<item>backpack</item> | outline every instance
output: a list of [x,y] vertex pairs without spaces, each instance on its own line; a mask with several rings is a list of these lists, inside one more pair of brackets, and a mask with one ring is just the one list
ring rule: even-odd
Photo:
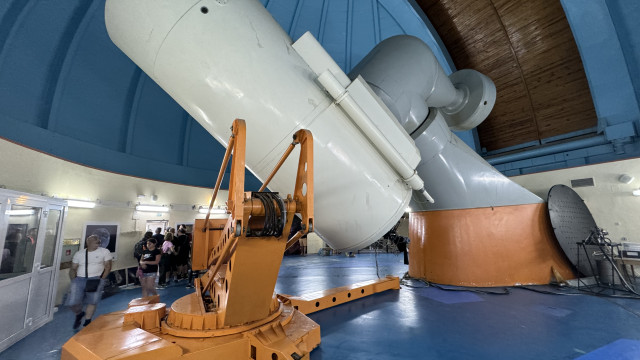
[[143,239],[139,241],[134,245],[134,251],[133,256],[137,259],[139,260],[142,256],[144,248],[144,247],[146,244],[146,239]]

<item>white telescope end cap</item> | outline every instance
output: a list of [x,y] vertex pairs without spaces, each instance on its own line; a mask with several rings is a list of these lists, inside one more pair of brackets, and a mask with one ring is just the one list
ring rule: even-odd
[[495,104],[496,98],[496,90],[495,85],[490,78],[477,71],[469,69],[464,69],[451,74],[449,77],[454,86],[464,93],[464,98],[461,104],[452,109],[450,108],[442,108],[440,109],[450,128],[455,131],[463,131],[473,129],[486,119]]

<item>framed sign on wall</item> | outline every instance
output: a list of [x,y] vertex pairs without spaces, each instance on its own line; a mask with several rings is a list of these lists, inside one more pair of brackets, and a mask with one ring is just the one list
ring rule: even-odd
[[97,235],[100,239],[101,243],[100,244],[101,247],[109,249],[114,260],[116,259],[116,252],[118,243],[117,241],[119,233],[119,223],[99,222],[87,222],[84,227],[81,243],[81,248],[85,248],[86,244],[85,242],[87,238],[92,235]]

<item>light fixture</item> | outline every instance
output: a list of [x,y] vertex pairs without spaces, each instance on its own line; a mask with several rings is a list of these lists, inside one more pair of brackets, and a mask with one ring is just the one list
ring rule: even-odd
[[149,205],[136,205],[135,209],[137,210],[135,211],[148,212],[167,212],[169,211],[169,207],[165,206]]
[[630,175],[626,174],[623,174],[618,177],[618,181],[621,183],[627,184],[631,183],[634,179],[634,177]]
[[199,213],[203,214],[207,214],[208,211],[210,214],[226,214],[226,210],[222,208],[213,208],[209,211],[209,210],[208,206],[200,206],[198,210]]
[[640,189],[637,189],[635,190],[632,191],[633,196],[640,196]]
[[412,207],[406,207],[405,209],[405,213],[410,213],[412,209],[410,208]]
[[16,210],[7,210],[4,212],[8,215],[13,216],[24,216],[31,215],[35,214],[35,210],[31,209],[20,209]]
[[66,199],[68,207],[83,208],[93,208],[96,206],[96,202],[92,201],[82,200]]

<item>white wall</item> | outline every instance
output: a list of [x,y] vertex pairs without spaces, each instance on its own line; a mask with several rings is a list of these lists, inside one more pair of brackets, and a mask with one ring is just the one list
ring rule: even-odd
[[[158,197],[156,204],[163,205],[173,204],[184,209],[193,204],[208,204],[212,193],[211,189],[179,185],[121,175],[98,170],[61,160],[0,139],[0,184],[9,189],[64,198],[100,199],[109,206],[98,206],[93,210],[70,208],[66,219],[63,239],[81,238],[85,222],[111,222],[120,224],[120,232],[118,240],[117,259],[114,263],[114,270],[135,266],[135,261],[132,255],[133,244],[142,237],[147,220],[168,220],[171,227],[180,222],[192,222],[197,217],[205,217],[188,210],[173,210],[167,214],[139,213],[135,217],[133,208],[126,202],[138,202],[137,195],[142,193],[147,196],[143,203],[151,203],[150,197],[155,193]],[[511,179],[546,200],[549,188],[556,184],[570,185],[570,179],[594,177],[596,186],[574,189],[585,201],[599,226],[605,228],[614,242],[623,240],[640,242],[640,225],[638,219],[640,207],[640,197],[632,197],[631,190],[640,188],[640,158],[608,163],[513,177]],[[315,254],[324,244],[315,233],[308,236],[308,254]],[[58,304],[68,288],[68,273],[64,270],[59,277]],[[622,184],[617,179],[622,173],[636,177],[630,184]],[[227,191],[220,191],[217,204],[223,204],[227,196]],[[403,236],[407,230],[404,224],[398,230]]]
[[[116,223],[120,225],[117,248],[117,259],[112,266],[114,270],[137,266],[136,262],[132,255],[133,247],[136,241],[142,238],[147,220],[168,220],[170,226],[180,223],[192,223],[195,218],[205,218],[195,211],[187,210],[191,206],[197,204],[208,205],[212,194],[212,189],[179,185],[115,174],[71,163],[0,139],[0,185],[10,189],[34,194],[76,199],[101,200],[108,206],[97,205],[94,209],[70,208],[64,224],[63,239],[80,239],[86,222],[103,222]],[[152,203],[150,197],[154,194],[158,195],[157,205],[175,205],[184,210],[174,210],[164,214],[135,212],[133,206],[138,201],[137,194],[146,194],[145,203]],[[60,275],[57,303],[60,303],[69,286],[68,271],[64,270]],[[217,204],[224,204],[228,195],[227,191],[219,191]],[[212,187],[216,179],[211,179]]]
[[[640,188],[640,159],[626,160],[539,173],[512,177],[511,179],[546,200],[549,190],[553,185],[560,184],[571,186],[570,180],[593,177],[595,181],[595,186],[578,188],[574,189],[582,198],[592,214],[598,226],[609,232],[610,239],[615,242],[623,241],[640,242],[640,197],[632,196],[632,190]],[[636,178],[629,184],[624,184],[618,181],[619,175],[628,174]]]
[[[208,205],[212,195],[212,188],[201,188],[167,183],[117,174],[95,169],[65,161],[18,145],[0,138],[0,170],[0,184],[8,189],[34,194],[74,199],[100,200],[104,205],[99,205],[92,209],[70,208],[64,226],[63,239],[78,239],[82,237],[84,227],[87,222],[106,222],[119,224],[120,228],[117,247],[117,259],[113,265],[113,271],[138,265],[132,255],[134,244],[144,235],[146,220],[168,220],[170,226],[180,223],[191,223],[197,218],[206,217],[189,208],[194,204]],[[161,205],[174,205],[177,209],[164,214],[135,212],[133,206],[136,202]],[[60,304],[69,287],[68,270],[62,270],[60,274],[56,304]],[[308,254],[316,254],[323,245],[323,241],[315,234],[308,234]],[[223,205],[226,201],[228,194],[227,190],[221,190],[215,205]],[[144,200],[138,201],[137,194],[147,195]],[[154,194],[159,197],[154,204],[150,198]],[[211,179],[212,187],[217,179]]]

